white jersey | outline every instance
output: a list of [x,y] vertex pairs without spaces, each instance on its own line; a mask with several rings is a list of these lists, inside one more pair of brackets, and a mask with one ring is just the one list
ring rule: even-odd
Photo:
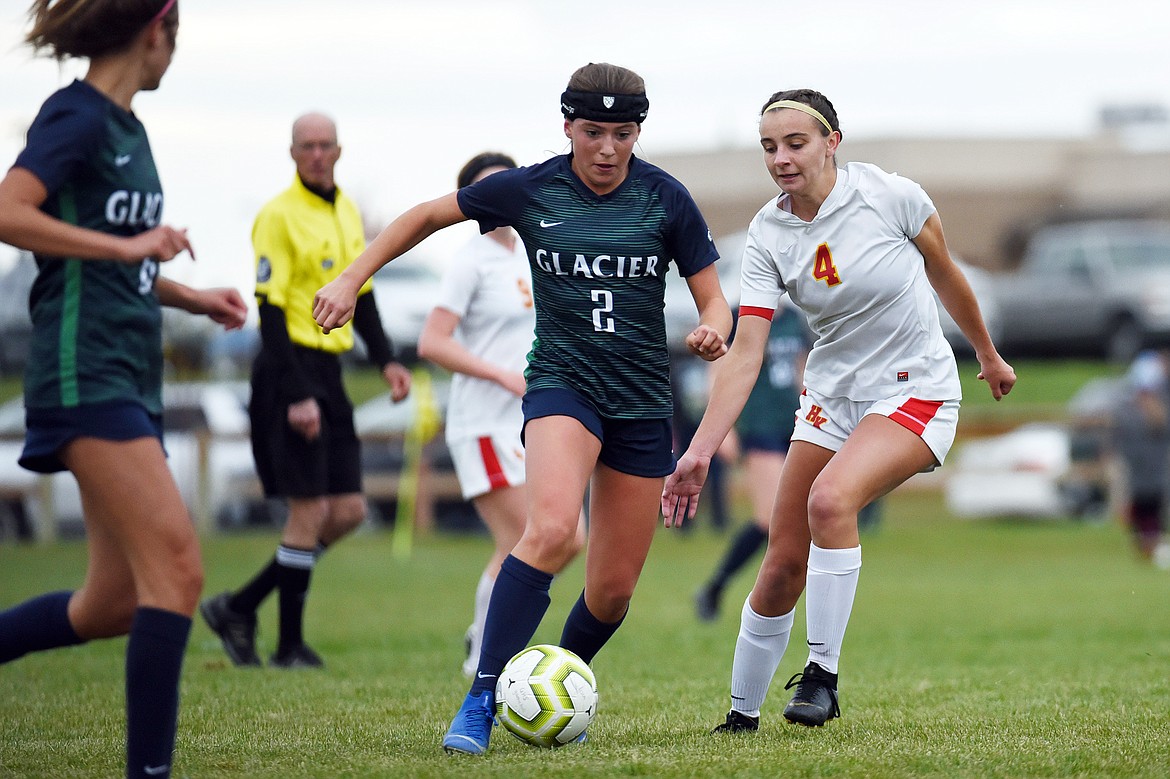
[[816,339],[806,362],[804,385],[823,396],[873,401],[911,391],[915,397],[933,400],[958,400],[961,394],[955,358],[943,335],[922,255],[912,240],[936,209],[924,190],[916,183],[866,163],[851,162],[838,170],[835,186],[811,222],[805,222],[789,212],[786,193],[765,205],[751,222],[744,254],[740,305],[774,310],[785,292],[804,313]]
[[[486,235],[480,235],[468,242],[455,256],[443,276],[437,305],[461,317],[453,336],[471,352],[489,362],[517,372],[524,371],[533,342],[535,318],[528,261],[523,244],[518,238],[512,252]],[[457,373],[453,376],[446,417],[446,437],[449,443],[498,433],[514,436],[518,446],[523,420],[520,398],[493,381]]]

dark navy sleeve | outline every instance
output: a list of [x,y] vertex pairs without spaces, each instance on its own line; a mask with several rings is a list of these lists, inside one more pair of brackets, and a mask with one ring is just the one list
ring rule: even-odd
[[25,148],[18,156],[13,166],[26,169],[38,178],[50,193],[55,192],[68,181],[80,165],[87,163],[100,145],[106,125],[101,114],[93,105],[78,99],[77,93],[67,88],[57,92],[46,101],[27,132]]
[[668,226],[666,242],[680,274],[684,278],[693,275],[717,260],[719,256],[708,227],[697,205],[685,187],[678,181],[664,173],[660,185],[660,196],[668,211]]
[[482,234],[502,226],[514,226],[536,185],[538,172],[545,165],[539,165],[501,171],[457,191],[457,198],[460,209],[465,216],[478,223]]

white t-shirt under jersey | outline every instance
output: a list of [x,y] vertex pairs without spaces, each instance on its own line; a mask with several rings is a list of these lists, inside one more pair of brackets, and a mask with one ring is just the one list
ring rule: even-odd
[[880,399],[911,391],[915,397],[933,400],[958,400],[961,394],[954,355],[942,333],[922,254],[913,241],[936,208],[919,184],[865,163],[851,162],[838,170],[835,186],[812,222],[804,222],[786,209],[787,194],[768,202],[750,224],[742,269],[741,305],[775,309],[785,291],[804,313],[816,339],[808,358],[804,375],[805,386],[821,395],[861,401]]
[[[453,336],[469,350],[489,362],[519,372],[525,370],[528,353],[532,346],[535,318],[528,261],[522,242],[518,239],[512,252],[486,235],[479,235],[467,243],[455,256],[443,276],[437,305],[458,315],[460,320]],[[449,442],[501,433],[514,435],[518,444],[522,422],[521,399],[492,381],[457,373],[453,376],[447,411],[446,437]]]

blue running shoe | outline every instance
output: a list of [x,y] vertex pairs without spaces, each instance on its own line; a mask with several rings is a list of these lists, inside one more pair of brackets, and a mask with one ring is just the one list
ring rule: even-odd
[[477,696],[469,693],[455,716],[441,744],[446,752],[452,754],[458,753],[474,755],[481,755],[487,752],[494,719],[494,692],[488,689]]

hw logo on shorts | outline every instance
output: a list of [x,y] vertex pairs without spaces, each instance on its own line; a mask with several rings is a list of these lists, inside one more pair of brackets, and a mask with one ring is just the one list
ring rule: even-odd
[[822,415],[823,409],[820,405],[812,404],[808,413],[804,419],[818,429],[820,429],[824,423],[828,421],[827,417]]

